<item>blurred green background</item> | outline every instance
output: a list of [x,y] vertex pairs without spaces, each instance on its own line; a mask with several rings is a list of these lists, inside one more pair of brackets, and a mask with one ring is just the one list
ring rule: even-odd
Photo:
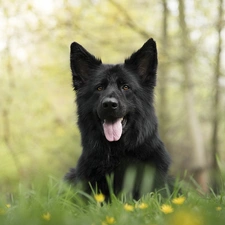
[[159,119],[160,134],[168,150],[172,154],[173,164],[171,170],[174,175],[182,175],[186,171],[193,176],[204,190],[208,190],[208,185],[215,187],[218,183],[217,174],[224,169],[223,162],[225,158],[225,62],[224,42],[225,32],[224,4],[223,0],[212,1],[194,0],[189,1],[181,0],[126,0],[122,1],[116,0],[32,0],[28,1],[16,0],[0,0],[0,152],[0,192],[11,192],[21,183],[45,182],[50,175],[61,179],[70,167],[74,166],[81,152],[79,132],[76,125],[76,107],[74,103],[75,95],[72,89],[72,82],[69,64],[69,47],[72,41],[77,41],[97,57],[101,57],[104,63],[119,63],[142,46],[145,41],[151,37],[157,41],[159,57],[158,84],[156,91],[155,105]]

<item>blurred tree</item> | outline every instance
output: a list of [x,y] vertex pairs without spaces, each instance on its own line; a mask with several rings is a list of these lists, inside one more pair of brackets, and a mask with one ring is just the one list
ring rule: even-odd
[[202,133],[200,126],[200,124],[195,108],[194,89],[192,77],[192,63],[191,61],[195,53],[190,41],[188,28],[187,26],[185,14],[185,1],[181,0],[178,0],[179,6],[179,23],[181,31],[180,37],[182,49],[180,58],[181,62],[182,72],[184,76],[183,88],[187,114],[188,120],[188,124],[189,134],[191,138],[192,150],[192,159],[190,167],[190,171],[192,171],[196,180],[206,192],[207,188],[208,190],[207,183],[207,172],[206,167],[207,163],[206,159],[206,155]]
[[149,39],[150,35],[147,31],[146,33],[146,29],[142,29],[142,27],[138,25],[139,24],[135,22],[137,21],[134,21],[132,16],[131,16],[126,8],[125,8],[120,4],[116,1],[114,0],[108,0],[109,2],[117,8],[118,12],[124,16],[124,20],[125,24],[123,24],[127,26],[135,32],[142,36],[143,38],[148,39]]
[[[7,83],[4,83],[4,87],[5,91],[3,94],[2,98],[4,99],[2,103],[2,107],[0,108],[2,112],[2,139],[10,154],[14,162],[15,168],[16,166],[16,170],[21,176],[23,173],[22,164],[16,152],[12,143],[13,140],[12,135],[12,121],[10,120],[13,112],[12,111],[13,94],[16,87],[15,83],[14,70],[12,51],[12,41],[15,40],[14,34],[10,31],[10,23],[9,23],[12,11],[8,6],[9,5],[3,5],[2,8],[2,12],[5,18],[5,46],[2,52],[2,57],[4,54],[4,60],[2,60],[3,66],[2,75],[3,77],[3,70],[4,72]],[[17,11],[19,9],[16,7],[14,7],[13,11]]]
[[224,24],[223,18],[224,14],[223,5],[223,0],[218,0],[218,17],[216,25],[216,28],[218,43],[217,43],[215,60],[214,75],[212,84],[213,86],[212,109],[212,133],[211,144],[212,152],[211,150],[212,156],[212,168],[211,177],[212,187],[214,191],[218,193],[220,188],[221,182],[220,180],[221,176],[220,169],[218,164],[219,156],[219,137],[218,133],[220,124],[220,111],[221,113],[220,106],[220,97],[221,97],[219,81],[221,76],[221,61],[222,55],[221,57],[222,49],[222,31]]
[[168,46],[169,42],[168,31],[168,22],[169,12],[168,5],[166,0],[162,0],[162,4],[163,10],[162,9],[163,14],[162,19],[162,50],[160,54],[163,56],[160,62],[160,68],[159,66],[160,73],[158,78],[159,82],[159,104],[158,109],[159,113],[160,133],[161,136],[163,141],[167,147],[168,148],[171,144],[169,140],[168,134],[168,118],[170,118],[170,113],[168,109],[167,89],[168,87],[168,77],[169,69],[170,69],[168,65]]

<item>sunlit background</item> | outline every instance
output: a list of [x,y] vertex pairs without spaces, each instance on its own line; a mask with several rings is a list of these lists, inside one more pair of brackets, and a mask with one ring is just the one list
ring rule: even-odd
[[51,176],[61,179],[70,167],[74,167],[81,151],[80,142],[80,135],[76,125],[76,119],[75,94],[72,89],[72,82],[69,64],[69,47],[72,41],[77,41],[97,57],[101,57],[103,62],[110,63],[120,63],[133,52],[141,47],[146,40],[152,37],[157,41],[159,59],[158,82],[155,95],[155,102],[159,123],[161,137],[172,156],[173,163],[171,173],[182,177],[187,174],[197,181],[204,190],[218,185],[216,174],[224,170],[225,150],[225,36],[224,4],[222,0],[211,1],[195,0],[188,1],[182,0],[122,0],[32,0],[28,1],[16,0],[0,0],[0,7],[0,159],[0,192],[11,192],[21,183],[45,182]]

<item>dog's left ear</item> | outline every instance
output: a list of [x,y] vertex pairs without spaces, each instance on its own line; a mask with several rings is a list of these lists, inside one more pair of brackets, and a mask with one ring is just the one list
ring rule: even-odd
[[155,85],[156,81],[156,76],[158,61],[157,57],[157,53],[156,42],[151,38],[136,52],[131,55],[131,57],[125,60],[125,67],[126,67],[135,73],[139,75],[142,81]]

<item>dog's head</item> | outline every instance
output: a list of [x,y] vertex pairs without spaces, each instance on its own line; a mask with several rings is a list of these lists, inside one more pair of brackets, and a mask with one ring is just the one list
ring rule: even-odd
[[121,136],[127,132],[128,128],[135,135],[141,135],[135,130],[137,126],[145,126],[141,123],[145,122],[145,116],[149,116],[148,113],[149,109],[153,109],[152,105],[153,91],[156,81],[157,59],[157,53],[156,44],[153,39],[149,39],[138,51],[134,53],[122,64],[113,65],[103,64],[100,60],[96,58],[80,45],[75,42],[71,44],[70,64],[71,66],[73,81],[73,86],[77,93],[77,102],[79,113],[79,119],[84,121],[92,119],[91,123],[95,124],[96,127],[100,127],[107,140],[111,142],[120,140]]

